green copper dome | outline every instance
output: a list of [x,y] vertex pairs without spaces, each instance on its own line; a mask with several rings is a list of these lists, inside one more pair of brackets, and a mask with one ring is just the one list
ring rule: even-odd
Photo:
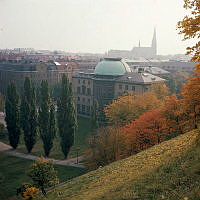
[[95,69],[94,73],[97,75],[109,75],[118,76],[123,75],[127,72],[131,72],[131,70],[128,64],[123,61],[123,59],[119,58],[104,58],[103,60],[98,63]]

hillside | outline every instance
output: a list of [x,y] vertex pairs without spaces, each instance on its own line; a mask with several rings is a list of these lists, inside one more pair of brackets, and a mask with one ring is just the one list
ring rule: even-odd
[[[184,199],[184,197],[188,197],[188,199],[196,200],[200,199],[200,145],[196,145],[197,131],[192,131],[190,132],[168,141],[164,142],[138,154],[117,162],[110,164],[110,165],[91,172],[84,175],[71,182],[59,187],[49,192],[47,198],[49,200],[57,199],[68,200],[95,200],[99,199],[116,200],[131,200],[136,199],[141,200],[168,199],[173,200]],[[38,199],[42,199],[41,195]]]

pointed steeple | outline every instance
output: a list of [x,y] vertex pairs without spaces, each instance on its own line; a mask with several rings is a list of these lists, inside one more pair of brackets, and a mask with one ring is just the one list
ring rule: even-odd
[[155,54],[153,55],[157,55],[157,43],[156,32],[156,28],[154,28],[154,32],[152,41],[152,45],[151,45],[153,53]]
[[139,41],[139,48],[140,46],[140,39]]

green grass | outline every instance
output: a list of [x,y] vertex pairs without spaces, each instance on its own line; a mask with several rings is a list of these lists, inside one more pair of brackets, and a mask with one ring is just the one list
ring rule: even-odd
[[200,200],[200,144],[197,145],[197,135],[199,138],[199,134],[196,130],[190,132],[168,141],[164,142],[149,149],[126,159],[115,162],[103,168],[99,168],[99,169],[86,174],[62,186],[60,186],[54,190],[50,191],[46,197],[39,196],[38,199],[45,199],[52,200],[56,199],[69,200],[112,200],[137,200],[158,200],[162,199],[173,200],[181,200],[185,197],[192,200]]
[[[90,120],[86,118],[80,117],[78,119],[78,128],[77,132],[75,136],[75,145],[72,147],[70,152],[68,156],[69,158],[74,157],[76,157],[77,153],[77,148],[79,148],[78,153],[80,155],[82,155],[85,150],[87,142],[86,143],[87,138],[91,135]],[[60,147],[60,143],[59,138],[58,136],[54,141],[54,145],[49,157],[51,158],[58,159],[63,159],[64,157]],[[38,156],[44,155],[42,140],[39,137],[38,140],[33,149],[31,154]],[[18,148],[17,151],[24,153],[28,153],[27,152],[26,148],[23,142],[23,136],[21,136],[21,143]],[[8,139],[6,138],[5,138],[0,141],[2,141],[8,143]]]
[[[13,196],[16,194],[16,188],[18,188],[22,183],[29,182],[31,181],[29,177],[26,174],[26,172],[33,161],[20,158],[16,158],[2,153],[0,155],[0,199],[3,200]],[[55,169],[57,170],[59,179],[61,183],[62,182],[81,175],[85,173],[85,169],[78,168],[72,167],[61,166],[55,165]]]

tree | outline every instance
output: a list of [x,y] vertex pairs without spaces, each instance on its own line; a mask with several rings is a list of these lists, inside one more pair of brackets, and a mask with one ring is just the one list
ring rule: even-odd
[[132,94],[130,93],[125,96],[122,96],[115,100],[109,105],[106,106],[104,110],[108,123],[112,125],[123,126],[129,123],[133,120],[137,119],[140,115],[149,110],[157,108],[161,105],[161,102],[156,96],[153,92],[145,92],[147,93],[139,94]]
[[7,90],[7,94],[5,106],[6,115],[5,120],[6,121],[10,145],[15,149],[17,148],[19,141],[21,132],[20,125],[20,102],[19,95],[17,92],[16,87],[14,83],[10,83]]
[[166,99],[162,108],[161,111],[163,117],[166,118],[166,122],[168,127],[169,127],[170,136],[174,137],[175,136],[179,135],[185,132],[185,130],[187,130],[186,126],[186,122],[188,119],[188,117],[183,108],[183,101],[182,99],[178,99],[176,95],[173,95],[167,98]]
[[3,112],[4,111],[4,107],[5,101],[4,97],[0,92],[0,112]]
[[25,143],[28,153],[30,153],[36,142],[37,130],[38,121],[37,123],[38,117],[36,106],[36,100],[35,89],[32,83],[28,77],[26,77],[24,84],[24,92],[23,94],[20,108],[21,112],[20,111],[21,119],[21,126],[23,130],[24,135],[24,139]]
[[[178,27],[180,30],[179,34],[183,34],[184,36],[184,40],[192,39],[194,38],[198,40],[200,37],[200,30],[199,26],[200,20],[200,1],[198,0],[184,0],[184,8],[188,10],[190,13],[190,15],[185,16],[182,21],[179,21],[178,23]],[[190,47],[187,48],[187,54],[191,54],[193,55],[192,60],[196,62],[200,62],[200,42],[198,41],[194,46]],[[195,68],[198,69],[199,69],[200,66],[199,65]]]
[[147,112],[140,116],[140,117],[123,128],[123,130],[125,137],[125,142],[127,150],[127,155],[131,155],[135,153],[137,153],[152,146],[161,142],[165,140],[167,135],[169,134],[169,129],[166,123],[166,119],[162,116],[160,109],[154,109],[156,110],[151,110]]
[[152,85],[150,89],[156,96],[159,100],[163,101],[169,94],[169,89],[166,85],[165,83],[156,83],[152,84]]
[[63,75],[62,79],[61,92],[60,97],[58,100],[57,106],[58,106],[57,114],[59,135],[60,135],[61,139],[60,144],[61,142],[61,148],[63,153],[66,159],[71,147],[74,143],[74,136],[77,129],[77,116],[75,107],[74,102],[73,94],[72,90],[72,86],[71,84],[65,75]]
[[55,109],[50,97],[49,93],[48,82],[45,80],[43,80],[41,84],[40,92],[40,96],[41,102],[40,100],[39,115],[38,119],[39,125],[40,135],[43,142],[43,146],[46,158],[47,157],[48,157],[51,150],[53,146],[53,141],[55,137],[56,133],[55,113]]
[[104,127],[97,130],[97,134],[96,135],[89,138],[88,143],[88,147],[86,155],[87,164],[90,169],[95,169],[101,166],[104,166],[110,163],[120,159],[124,158],[124,148],[125,150],[124,142],[124,138],[121,129],[118,127],[111,126],[109,127]]
[[56,170],[54,169],[52,161],[47,160],[41,157],[37,160],[30,166],[30,170],[29,170],[28,174],[31,178],[32,179],[34,184],[36,187],[41,189],[43,194],[45,195],[46,193],[45,188],[55,185],[59,183],[59,179],[58,179]]
[[[189,78],[188,82],[184,85],[182,92],[182,94],[184,105],[185,113],[187,113],[189,117],[189,124],[192,124],[192,128],[197,128],[200,121],[200,64],[195,65],[195,73],[193,77]],[[193,38],[198,40],[200,37],[200,27],[199,29],[200,21],[200,1],[198,0],[184,0],[185,3],[183,7],[190,11],[190,15],[184,17],[184,19],[178,23],[178,28],[181,29],[179,33],[184,35],[184,40],[193,39]],[[190,47],[187,48],[187,53],[193,55],[192,60],[196,62],[200,62],[200,42],[198,41],[194,46]]]
[[91,128],[93,135],[99,126],[98,121],[98,103],[99,102],[95,101],[93,103],[91,115]]

